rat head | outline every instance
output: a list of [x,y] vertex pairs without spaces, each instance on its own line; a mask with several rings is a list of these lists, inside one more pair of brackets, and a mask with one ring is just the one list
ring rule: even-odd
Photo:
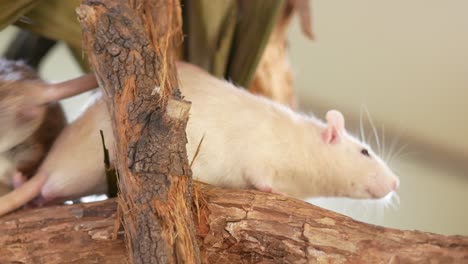
[[40,97],[39,91],[40,87],[43,83],[39,81],[23,80],[25,81],[15,80],[0,80],[0,152],[3,152],[17,145],[33,134],[39,127],[44,117],[46,109],[46,106],[36,103]]
[[327,164],[327,170],[325,173],[328,178],[328,182],[335,187],[336,195],[354,198],[381,198],[398,188],[399,183],[399,179],[391,170],[384,161],[373,152],[368,145],[361,142],[357,139],[346,132],[345,128],[345,124],[343,116],[339,111],[333,110],[326,113],[327,124],[321,133],[321,139],[324,146],[324,154],[328,156],[328,161],[332,164]]
[[0,152],[3,152],[19,144],[35,132],[40,125],[46,111],[45,106],[41,106],[39,102],[42,98],[41,91],[46,84],[40,80],[36,72],[22,61],[13,61],[0,58]]

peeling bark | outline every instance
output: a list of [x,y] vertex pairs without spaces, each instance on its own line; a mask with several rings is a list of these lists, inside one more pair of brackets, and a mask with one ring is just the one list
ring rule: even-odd
[[[247,190],[233,190],[221,189],[195,182],[195,196],[194,203],[198,209],[194,213],[198,241],[201,251],[202,263],[453,263],[468,263],[468,237],[458,236],[447,236],[415,231],[405,231],[366,224],[301,201],[273,194]],[[54,207],[22,211],[0,218],[0,263],[22,262],[27,263],[127,263],[122,234],[115,237],[116,199],[103,202]]]
[[177,1],[131,1],[130,5],[125,0],[86,0],[77,10],[83,33],[84,43],[91,65],[94,69],[101,87],[105,90],[112,118],[117,147],[117,168],[120,176],[119,180],[120,193],[119,200],[131,263],[198,263],[199,255],[196,243],[190,204],[192,180],[185,147],[187,141],[185,131],[190,104],[182,99],[176,85],[175,55],[171,55],[180,35],[180,8]]

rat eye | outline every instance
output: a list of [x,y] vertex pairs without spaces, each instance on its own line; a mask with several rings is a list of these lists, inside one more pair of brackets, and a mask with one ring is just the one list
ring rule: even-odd
[[362,149],[361,152],[361,154],[366,155],[364,156],[370,157],[370,155],[367,149]]

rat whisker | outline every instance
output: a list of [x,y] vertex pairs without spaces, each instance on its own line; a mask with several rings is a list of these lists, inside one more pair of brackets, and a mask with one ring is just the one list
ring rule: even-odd
[[402,156],[402,152],[405,150],[408,145],[409,144],[405,144],[403,145],[396,151],[391,155],[393,156],[390,156],[388,161],[389,161],[390,164],[394,159],[395,158],[399,156],[400,157]]
[[400,169],[398,168],[393,168],[393,170],[396,175],[400,175]]
[[367,137],[365,141],[365,143],[369,145],[369,146],[371,145],[372,135],[373,135],[372,133],[372,129],[371,129],[366,132],[370,132],[367,134]]
[[[394,157],[397,159],[395,160],[398,160],[404,157],[410,158],[416,156],[414,155],[419,155],[422,153],[419,151],[411,151],[409,152],[405,152],[398,155],[398,157]],[[394,160],[390,161],[393,162],[393,161]]]
[[380,200],[385,209],[390,209],[394,210],[398,209],[398,205],[400,204],[400,200],[398,194],[394,191],[392,192],[391,192],[381,199]]
[[386,147],[385,149],[386,144],[385,139],[385,128],[383,124],[381,128],[382,136],[382,153],[380,153],[381,155],[384,159],[385,161],[386,152],[385,154],[386,150]]
[[387,163],[392,163],[394,159],[399,158],[408,154],[406,152],[403,156],[402,153],[406,148],[409,145],[406,143],[399,147],[398,146],[401,141],[401,136],[403,132],[401,131],[398,132],[398,133],[393,139],[391,144],[389,153]]
[[362,104],[360,108],[359,122],[360,124],[360,133],[361,141],[363,141],[364,143],[368,143],[364,140],[366,140],[364,131],[363,120],[363,109],[364,105]]
[[390,207],[391,205],[392,209],[396,210],[400,204],[400,198],[398,193],[396,192],[392,192],[392,198],[390,202]]
[[[379,206],[382,211],[381,212],[382,214],[384,209],[390,209],[394,210],[398,209],[398,204],[399,206],[400,201],[399,197],[396,191],[392,191],[383,197],[379,199],[375,200],[376,205]],[[390,187],[390,182],[386,183],[385,182],[386,187]]]
[[385,159],[386,162],[388,163],[388,162],[395,153],[395,148],[399,140],[399,136],[395,136],[397,137],[394,137],[391,144],[390,145],[389,152],[388,150],[388,155]]
[[381,149],[381,146],[377,131],[377,130],[375,126],[371,116],[367,108],[368,107],[364,107],[364,109],[366,113],[370,124],[372,129],[377,146],[378,150],[379,153]]

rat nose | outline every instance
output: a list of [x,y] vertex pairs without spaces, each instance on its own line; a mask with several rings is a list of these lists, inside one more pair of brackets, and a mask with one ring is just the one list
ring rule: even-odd
[[392,183],[392,190],[397,190],[399,187],[400,181],[399,179],[395,177],[395,178]]

